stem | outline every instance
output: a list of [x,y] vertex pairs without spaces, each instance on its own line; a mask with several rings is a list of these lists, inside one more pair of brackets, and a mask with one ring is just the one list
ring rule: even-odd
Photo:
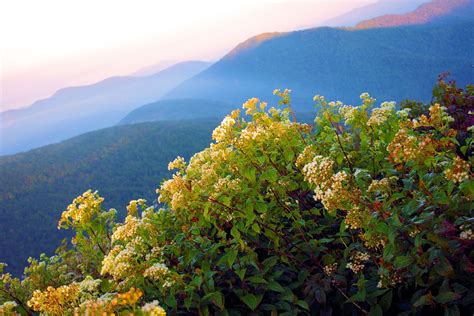
[[348,156],[343,147],[342,142],[336,128],[331,120],[329,120],[331,125],[332,126],[337,138],[338,143],[345,158],[348,164],[350,170],[353,175],[354,173],[353,166],[351,162],[348,157]]

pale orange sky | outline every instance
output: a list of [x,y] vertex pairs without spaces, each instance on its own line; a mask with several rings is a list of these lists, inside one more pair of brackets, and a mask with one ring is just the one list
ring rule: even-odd
[[0,111],[27,106],[39,99],[48,97],[62,87],[93,83],[110,76],[129,74],[143,67],[165,60],[214,60],[221,57],[240,42],[256,34],[271,31],[289,31],[309,25],[316,25],[332,17],[377,0],[307,0],[301,1],[279,0],[75,0],[15,0],[0,2],[0,40],[1,44],[0,59]]

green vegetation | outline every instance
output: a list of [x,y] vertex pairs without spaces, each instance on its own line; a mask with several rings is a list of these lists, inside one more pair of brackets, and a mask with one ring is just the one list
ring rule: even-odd
[[[274,92],[280,99],[279,106],[268,109],[266,103],[254,98],[243,104],[247,118],[236,109],[212,133],[214,143],[187,161],[179,156],[167,166],[176,173],[157,190],[163,209],[142,199],[130,201],[124,222],[116,221],[116,210],[104,208],[102,196],[90,190],[75,199],[60,216],[58,227],[74,231],[72,246],[62,245],[55,256],[31,260],[22,281],[4,273],[0,279],[0,308],[7,313],[35,311],[51,315],[76,313],[94,315],[106,313],[149,315],[179,314],[196,315],[235,315],[250,314],[293,315],[395,315],[423,314],[470,315],[474,310],[474,283],[472,278],[474,254],[473,214],[474,180],[472,168],[472,127],[464,120],[472,110],[473,89],[461,90],[452,83],[441,82],[436,88],[434,102],[428,106],[406,102],[407,108],[397,111],[393,102],[386,102],[375,108],[375,100],[366,93],[361,94],[361,106],[349,106],[317,96],[313,99],[320,110],[313,124],[298,123],[294,118],[288,90]],[[408,108],[429,109],[420,115],[413,116]]]

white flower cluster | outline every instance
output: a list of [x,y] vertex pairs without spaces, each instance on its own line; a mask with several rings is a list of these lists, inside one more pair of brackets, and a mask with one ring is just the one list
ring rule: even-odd
[[159,307],[159,302],[156,300],[153,301],[148,303],[147,303],[140,309],[148,316],[166,316],[166,313],[164,309],[160,306]]
[[368,126],[372,127],[376,127],[381,125],[388,120],[389,117],[394,114],[394,112],[396,104],[395,102],[385,102],[383,103],[382,103],[380,108],[377,108],[373,110],[369,119],[367,123]]
[[226,116],[218,127],[214,130],[212,134],[212,138],[218,143],[223,141],[226,139],[236,122],[235,119],[230,116]]
[[347,266],[346,267],[353,271],[354,273],[358,273],[363,270],[365,266],[365,262],[367,262],[370,258],[369,254],[362,252],[358,251],[353,255],[351,257],[351,261],[345,265]]

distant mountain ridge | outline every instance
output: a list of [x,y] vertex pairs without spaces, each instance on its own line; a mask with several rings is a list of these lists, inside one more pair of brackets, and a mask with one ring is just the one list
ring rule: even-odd
[[419,6],[415,11],[403,14],[393,14],[385,15],[364,21],[358,23],[355,27],[355,29],[381,28],[382,27],[392,27],[406,25],[410,25],[423,24],[434,21],[438,18],[446,16],[460,9],[464,10],[463,15],[469,14],[471,18],[474,13],[474,0],[433,0],[430,2]]
[[271,92],[276,88],[289,88],[293,90],[292,96],[296,110],[307,111],[313,107],[310,101],[315,94],[321,94],[330,99],[339,98],[345,103],[352,104],[358,102],[357,96],[362,92],[367,91],[374,95],[377,99],[399,101],[409,98],[427,101],[431,98],[431,89],[440,73],[450,71],[455,79],[462,85],[473,82],[472,53],[474,49],[474,38],[471,34],[474,26],[474,16],[460,22],[430,23],[423,25],[353,30],[330,28],[324,27],[286,33],[271,33],[255,37],[239,45],[227,55],[204,71],[185,81],[165,95],[163,99],[211,99],[226,102],[241,103],[250,97],[257,96],[270,101],[274,100]]
[[348,12],[325,21],[321,24],[322,26],[339,27],[353,27],[362,21],[371,19],[388,14],[400,14],[410,12],[416,9],[421,4],[432,1],[430,0],[379,0],[379,1],[354,9]]
[[233,105],[229,103],[219,101],[200,99],[171,99],[167,100],[162,100],[142,106],[134,110],[121,120],[118,125],[131,124],[154,121],[198,119],[213,117],[216,118],[220,118],[229,113],[232,109],[241,107],[238,105]]
[[180,83],[207,68],[210,64],[206,62],[197,61],[181,62],[153,75],[141,77],[112,77],[91,85],[60,89],[52,97],[36,102],[27,108],[0,113],[0,154],[10,154],[63,140],[85,132],[114,125],[130,111],[138,106],[158,100],[165,93]]

